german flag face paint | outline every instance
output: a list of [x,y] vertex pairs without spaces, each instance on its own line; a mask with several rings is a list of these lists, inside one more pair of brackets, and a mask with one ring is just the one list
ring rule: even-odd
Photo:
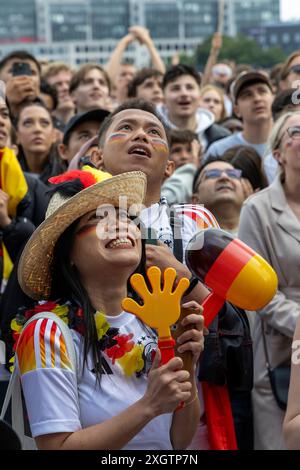
[[208,229],[199,232],[191,239],[187,247],[186,258],[187,265],[193,274],[209,287],[220,297],[227,300],[237,306],[244,309],[251,310],[256,310],[264,307],[272,299],[276,292],[278,282],[276,273],[273,269],[264,259],[248,246],[238,239],[234,239],[230,234],[219,229]]
[[[157,137],[153,137],[149,134],[149,141],[155,151],[164,153],[165,154],[169,154],[168,144],[167,143],[164,139]],[[110,143],[118,143],[127,137],[127,133],[117,132],[109,135],[108,139]]]
[[92,225],[86,225],[80,228],[76,233],[76,237],[80,238],[81,239],[85,238],[87,236],[92,233],[96,233],[97,225],[97,223],[96,223]]
[[125,133],[120,132],[116,132],[109,135],[108,138],[109,142],[113,143],[117,143],[126,138],[127,134]]
[[154,149],[158,152],[163,152],[161,153],[169,154],[169,151],[168,146],[165,140],[155,137],[157,138],[151,138],[151,142],[153,146]]

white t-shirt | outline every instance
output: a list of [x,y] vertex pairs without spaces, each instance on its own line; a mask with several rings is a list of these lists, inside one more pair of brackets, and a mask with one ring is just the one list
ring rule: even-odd
[[[156,338],[150,329],[145,329],[135,316],[123,311],[119,316],[105,318],[111,327],[103,337],[103,355],[100,387],[96,384],[95,367],[90,353],[82,375],[83,347],[83,337],[76,331],[70,330],[74,340],[77,363],[76,377],[66,351],[65,343],[58,326],[51,319],[40,319],[28,325],[19,342],[17,353],[24,395],[33,437],[57,432],[73,432],[105,421],[119,414],[142,397],[147,389],[147,372],[151,366],[152,351],[156,349]],[[124,448],[149,450],[172,449],[170,438],[170,430],[173,414],[164,414],[155,418],[142,429]],[[139,364],[138,368],[129,376],[125,375],[124,363],[127,369]],[[114,346],[116,336],[121,340]]]
[[[181,205],[175,205],[171,208],[176,211],[177,218],[180,223],[180,228],[175,230],[175,234],[182,239],[183,252],[186,251],[188,243],[195,233],[201,230],[211,227],[220,228],[213,214],[202,205],[188,204],[183,204]],[[173,234],[170,222],[169,213],[170,209],[167,201],[165,197],[162,197],[159,203],[154,204],[142,211],[139,216],[146,228],[150,227],[155,231],[157,239],[166,244],[173,252],[174,246]]]

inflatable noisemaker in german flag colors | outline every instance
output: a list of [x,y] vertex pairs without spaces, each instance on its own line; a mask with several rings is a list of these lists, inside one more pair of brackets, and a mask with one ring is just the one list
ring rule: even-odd
[[[198,232],[189,242],[186,252],[186,262],[191,273],[212,290],[203,303],[205,324],[207,328],[226,300],[241,308],[249,310],[256,310],[262,308],[273,298],[277,288],[277,277],[275,272],[265,260],[248,246],[238,239],[234,239],[231,234],[219,229],[211,228]],[[208,436],[211,450],[237,450],[237,444],[230,400],[227,385],[219,386],[203,381],[202,386],[204,403],[207,419]]]
[[212,290],[203,303],[204,310],[205,326],[209,325],[223,305],[226,300],[240,308],[248,310],[257,310],[262,308],[271,301],[276,292],[278,280],[275,271],[261,256],[240,240],[220,229],[211,228],[199,232],[193,236],[188,245],[186,252],[186,263],[191,272],[202,282]]

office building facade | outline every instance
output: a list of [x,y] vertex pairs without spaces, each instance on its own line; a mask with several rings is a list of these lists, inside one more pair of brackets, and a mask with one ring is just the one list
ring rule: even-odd
[[[192,55],[197,46],[217,30],[219,0],[46,0],[10,0],[3,10],[0,20],[0,38],[3,46],[0,51],[0,57],[15,48],[16,41],[29,42],[25,47],[40,58],[46,57],[51,60],[62,60],[76,66],[92,60],[104,64],[108,59],[118,40],[126,34],[130,25],[139,25],[147,27],[163,59],[169,60],[177,51]],[[224,33],[232,35],[258,25],[263,21],[277,21],[279,17],[279,0],[225,0],[223,28]],[[136,61],[139,66],[146,65],[148,61],[146,48],[134,43],[125,53],[125,59]]]

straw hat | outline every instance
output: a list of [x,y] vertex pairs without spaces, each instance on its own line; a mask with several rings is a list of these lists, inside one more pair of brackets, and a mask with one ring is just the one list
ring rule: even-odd
[[127,208],[134,204],[142,204],[146,193],[146,175],[139,171],[133,171],[115,176],[90,186],[71,197],[64,196],[60,193],[56,192],[51,199],[48,208],[45,221],[36,229],[27,243],[22,253],[18,268],[18,279],[21,287],[26,294],[36,300],[47,299],[51,291],[51,268],[53,260],[53,255],[55,246],[59,238],[70,225],[80,217],[104,204],[109,204],[115,207],[119,207],[119,196],[125,196],[127,199]]

